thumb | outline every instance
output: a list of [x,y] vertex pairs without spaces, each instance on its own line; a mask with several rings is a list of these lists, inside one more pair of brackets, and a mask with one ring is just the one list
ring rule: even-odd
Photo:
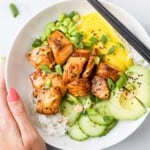
[[21,133],[22,137],[23,138],[27,138],[27,135],[28,137],[30,132],[32,135],[31,131],[35,131],[35,130],[28,116],[24,106],[17,92],[14,88],[10,88],[8,91],[7,102],[8,100],[8,105],[13,116],[17,123]]

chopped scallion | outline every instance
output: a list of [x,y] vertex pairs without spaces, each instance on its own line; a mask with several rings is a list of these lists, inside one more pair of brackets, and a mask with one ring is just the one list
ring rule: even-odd
[[103,34],[100,40],[101,41],[103,45],[105,45],[107,41],[107,36]]
[[40,39],[35,39],[32,44],[32,48],[34,48],[38,47],[42,45],[42,40]]
[[112,54],[115,50],[115,46],[111,46],[113,47],[110,47],[107,53],[107,55]]
[[60,75],[63,75],[63,71],[62,70],[61,65],[56,65],[55,68],[56,73]]
[[104,59],[106,55],[105,54],[101,54],[103,55],[100,55],[100,61],[104,61],[102,60]]
[[111,80],[113,79],[108,78],[107,81],[108,86],[110,90],[113,90],[115,87],[115,83]]
[[116,85],[119,89],[122,88],[127,81],[128,80],[127,76],[123,73],[119,79],[117,80]]
[[96,56],[94,60],[94,62],[97,66],[100,62],[100,59],[102,59],[98,56]]
[[124,49],[125,48],[123,44],[119,42],[117,42],[117,46],[118,44],[119,48]]
[[17,7],[14,3],[10,3],[9,7],[14,18],[18,16],[19,15],[19,11]]
[[51,73],[52,72],[50,68],[46,65],[41,64],[40,67],[40,69],[46,73]]
[[52,83],[50,79],[48,79],[45,84],[45,88],[47,89],[51,87],[52,85]]
[[95,37],[93,35],[90,39],[90,41],[92,44],[93,45],[97,43],[98,41],[99,40]]

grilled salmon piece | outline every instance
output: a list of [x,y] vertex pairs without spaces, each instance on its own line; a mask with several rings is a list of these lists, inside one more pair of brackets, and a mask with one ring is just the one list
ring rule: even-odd
[[86,96],[90,90],[90,83],[88,79],[80,78],[81,79],[77,79],[73,81],[68,84],[67,85],[67,86],[69,93],[75,96]]
[[79,79],[81,72],[82,74],[83,68],[86,62],[86,58],[82,57],[70,57],[67,62],[65,66],[64,67],[63,79],[65,83],[71,82],[72,81],[76,79]]
[[64,78],[60,75],[56,74],[52,79],[52,86],[54,87],[58,87],[60,90],[63,98],[63,95],[64,97],[67,91],[67,87],[64,82],[63,79]]
[[42,89],[39,94],[37,98],[38,100],[38,102],[36,104],[36,108],[37,112],[47,115],[49,115],[58,113],[59,109],[59,107],[61,100],[62,96],[61,98],[61,93],[59,88],[57,87],[52,87],[49,89]]
[[92,86],[91,90],[92,94],[96,96],[97,98],[104,99],[109,99],[109,95],[110,95],[109,89],[107,83],[105,79],[98,76],[94,76],[94,78],[92,80]]
[[95,67],[95,61],[94,63],[95,57],[96,56],[90,56],[86,67],[84,72],[83,73],[82,77],[85,78],[89,78],[93,71],[94,65]]
[[51,49],[47,46],[43,46],[36,48],[30,51],[26,54],[27,59],[28,59],[32,66],[39,70],[40,70],[40,65],[43,64],[41,65],[46,65],[50,68],[51,68],[53,67],[55,63],[52,53]]
[[72,53],[72,57],[84,57],[88,60],[90,56],[90,54],[89,50],[83,49],[77,49]]
[[35,72],[30,75],[30,79],[34,90],[33,89],[33,93],[34,97],[37,97],[40,89],[44,88],[46,84],[46,83],[49,79],[51,82],[51,86],[55,87],[59,87],[62,95],[63,97],[66,94],[67,90],[67,88],[64,83],[62,76],[55,73],[46,74],[40,71],[37,71]]
[[54,76],[58,75],[55,73],[47,74],[41,71],[37,71],[33,72],[30,76],[30,78],[33,88],[40,89],[38,88],[43,88],[44,87],[46,82],[49,78],[51,81],[54,77]]
[[121,73],[121,71],[119,71],[119,69],[111,65],[104,62],[103,62],[101,63],[100,63],[97,69],[97,70],[96,74],[101,77],[105,79],[110,78],[114,81],[115,81],[120,77]]
[[72,43],[63,35],[64,34],[58,31],[54,31],[50,36],[48,39],[48,42],[49,46],[52,50],[53,55],[56,63],[58,64],[62,64],[61,65],[65,63],[68,58],[72,53],[73,52],[73,48]]

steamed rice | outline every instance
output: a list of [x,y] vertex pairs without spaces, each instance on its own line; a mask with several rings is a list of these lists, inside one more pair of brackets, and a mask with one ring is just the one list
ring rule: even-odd
[[36,112],[36,108],[35,103],[36,105],[36,99],[32,97],[29,105],[30,107],[30,116],[33,123],[37,128],[39,131],[47,135],[60,136],[61,136],[65,135],[67,128],[68,130],[67,122],[67,118],[62,115],[59,113],[58,113],[54,115],[46,115],[40,114]]

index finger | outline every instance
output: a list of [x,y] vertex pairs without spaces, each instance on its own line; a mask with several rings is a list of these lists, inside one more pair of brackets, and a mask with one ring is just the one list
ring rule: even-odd
[[5,83],[4,76],[4,69],[5,65],[1,63],[0,66],[0,110],[3,112],[6,106],[7,107],[8,107],[7,103],[6,99],[7,101],[7,96],[5,95],[7,95]]

